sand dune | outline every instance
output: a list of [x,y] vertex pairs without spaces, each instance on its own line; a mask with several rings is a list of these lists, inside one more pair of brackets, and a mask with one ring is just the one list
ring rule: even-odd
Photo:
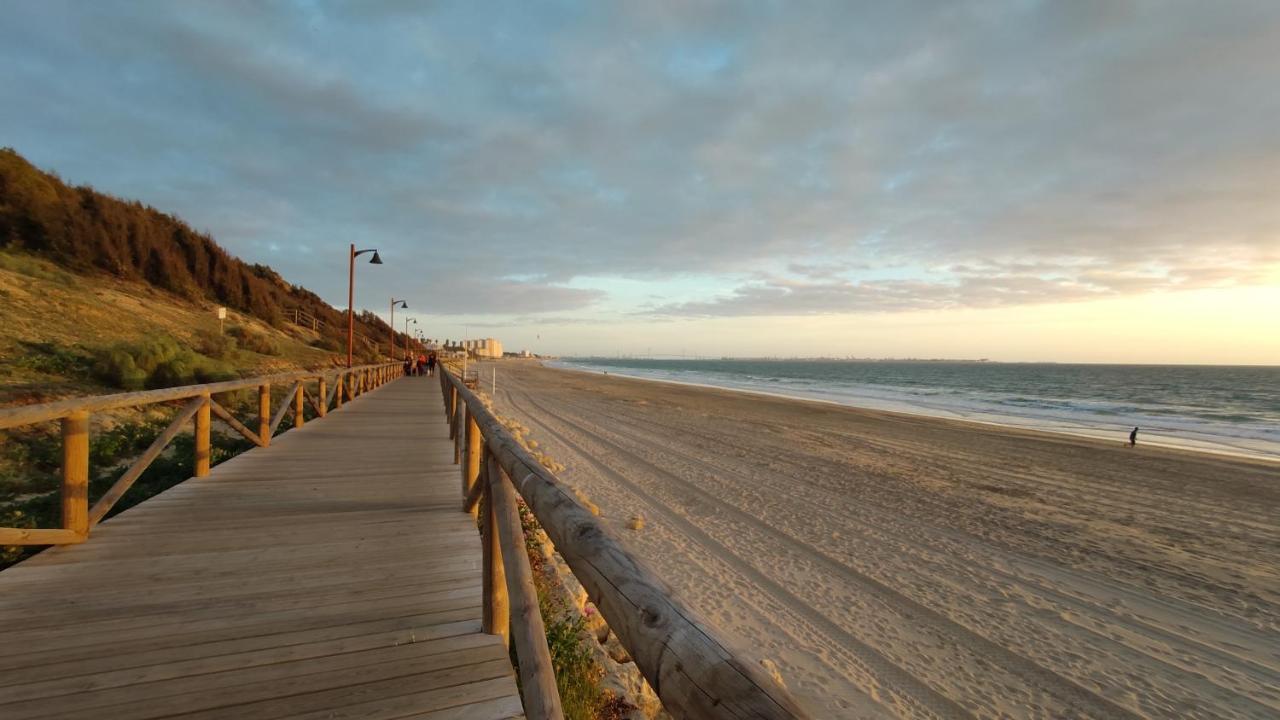
[[[545,450],[567,466],[560,476],[585,491],[618,534],[683,596],[751,654],[775,662],[788,685],[818,718],[979,717],[1042,718],[1280,718],[1280,465],[1090,440],[595,375],[509,362],[499,365],[498,412],[521,419]],[[634,512],[647,519],[639,532],[624,527]]]

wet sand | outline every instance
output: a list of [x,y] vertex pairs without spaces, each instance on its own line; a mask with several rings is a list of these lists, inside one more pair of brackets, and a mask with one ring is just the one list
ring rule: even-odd
[[[543,450],[566,466],[560,476],[586,493],[621,538],[750,656],[775,662],[784,680],[817,718],[1009,717],[1014,718],[1280,718],[1280,464],[997,427],[540,367],[534,362],[499,362],[496,410],[527,425]],[[625,522],[635,512],[645,516],[644,529],[628,530]]]

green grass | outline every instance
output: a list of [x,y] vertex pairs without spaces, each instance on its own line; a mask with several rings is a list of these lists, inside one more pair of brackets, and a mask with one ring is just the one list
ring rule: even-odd
[[[583,618],[575,612],[570,612],[558,590],[549,579],[537,539],[540,526],[526,504],[521,499],[518,504],[527,552],[531,566],[558,691],[566,720],[614,720],[630,709],[629,705],[600,688],[603,670],[593,659],[587,644],[594,642]],[[511,652],[513,665],[518,668],[519,660],[513,644]]]
[[[231,366],[222,360],[199,353],[179,343],[168,335],[153,335],[140,342],[133,343],[123,342],[98,351],[93,373],[101,380],[123,390],[151,389],[227,380],[238,377]],[[230,345],[224,344],[212,348],[204,342],[201,347],[226,357],[234,351],[234,339],[226,338]]]
[[65,287],[71,287],[75,282],[75,276],[51,263],[27,254],[5,250],[0,250],[0,268],[21,274],[28,277],[52,282]]

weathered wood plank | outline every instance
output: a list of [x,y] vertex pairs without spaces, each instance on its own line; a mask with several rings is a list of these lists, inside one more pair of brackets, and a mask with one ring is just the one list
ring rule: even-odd
[[[179,485],[99,525],[87,544],[51,549],[0,574],[0,628],[7,650],[0,658],[0,718],[151,718],[193,714],[210,717],[270,717],[290,715],[395,717],[456,710],[464,717],[520,710],[513,674],[500,639],[481,633],[481,542],[469,517],[458,512],[458,481],[446,428],[439,427],[434,383],[370,383],[344,411],[275,438],[269,447],[255,449],[213,468],[207,478]],[[93,588],[68,595],[67,587]]]
[[[89,520],[91,525],[97,524],[178,434],[184,429],[186,424],[199,410],[204,400],[202,396],[191,400],[178,414],[170,424],[134,462],[130,467],[94,505],[89,512]],[[221,408],[217,406],[215,412]]]
[[268,384],[311,379],[322,376],[331,377],[348,372],[342,371],[308,371],[288,373],[215,383],[79,398],[75,398],[49,403],[12,407],[0,409],[0,430],[61,418],[79,410],[91,412],[187,399],[205,394],[215,394],[236,391]]

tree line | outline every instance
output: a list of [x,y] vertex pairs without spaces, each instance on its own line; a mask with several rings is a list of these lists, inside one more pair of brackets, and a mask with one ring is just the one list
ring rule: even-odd
[[[123,200],[85,186],[69,186],[55,174],[41,171],[11,148],[0,148],[0,248],[22,251],[42,256],[75,273],[105,272],[120,278],[145,282],[190,300],[209,300],[278,326],[283,322],[285,309],[299,308],[324,322],[324,332],[345,346],[346,311],[335,309],[310,290],[289,283],[267,265],[246,263],[224,250],[209,235],[195,231],[179,218],[136,201]],[[388,324],[368,311],[356,315],[356,330],[376,342],[387,337]]]

